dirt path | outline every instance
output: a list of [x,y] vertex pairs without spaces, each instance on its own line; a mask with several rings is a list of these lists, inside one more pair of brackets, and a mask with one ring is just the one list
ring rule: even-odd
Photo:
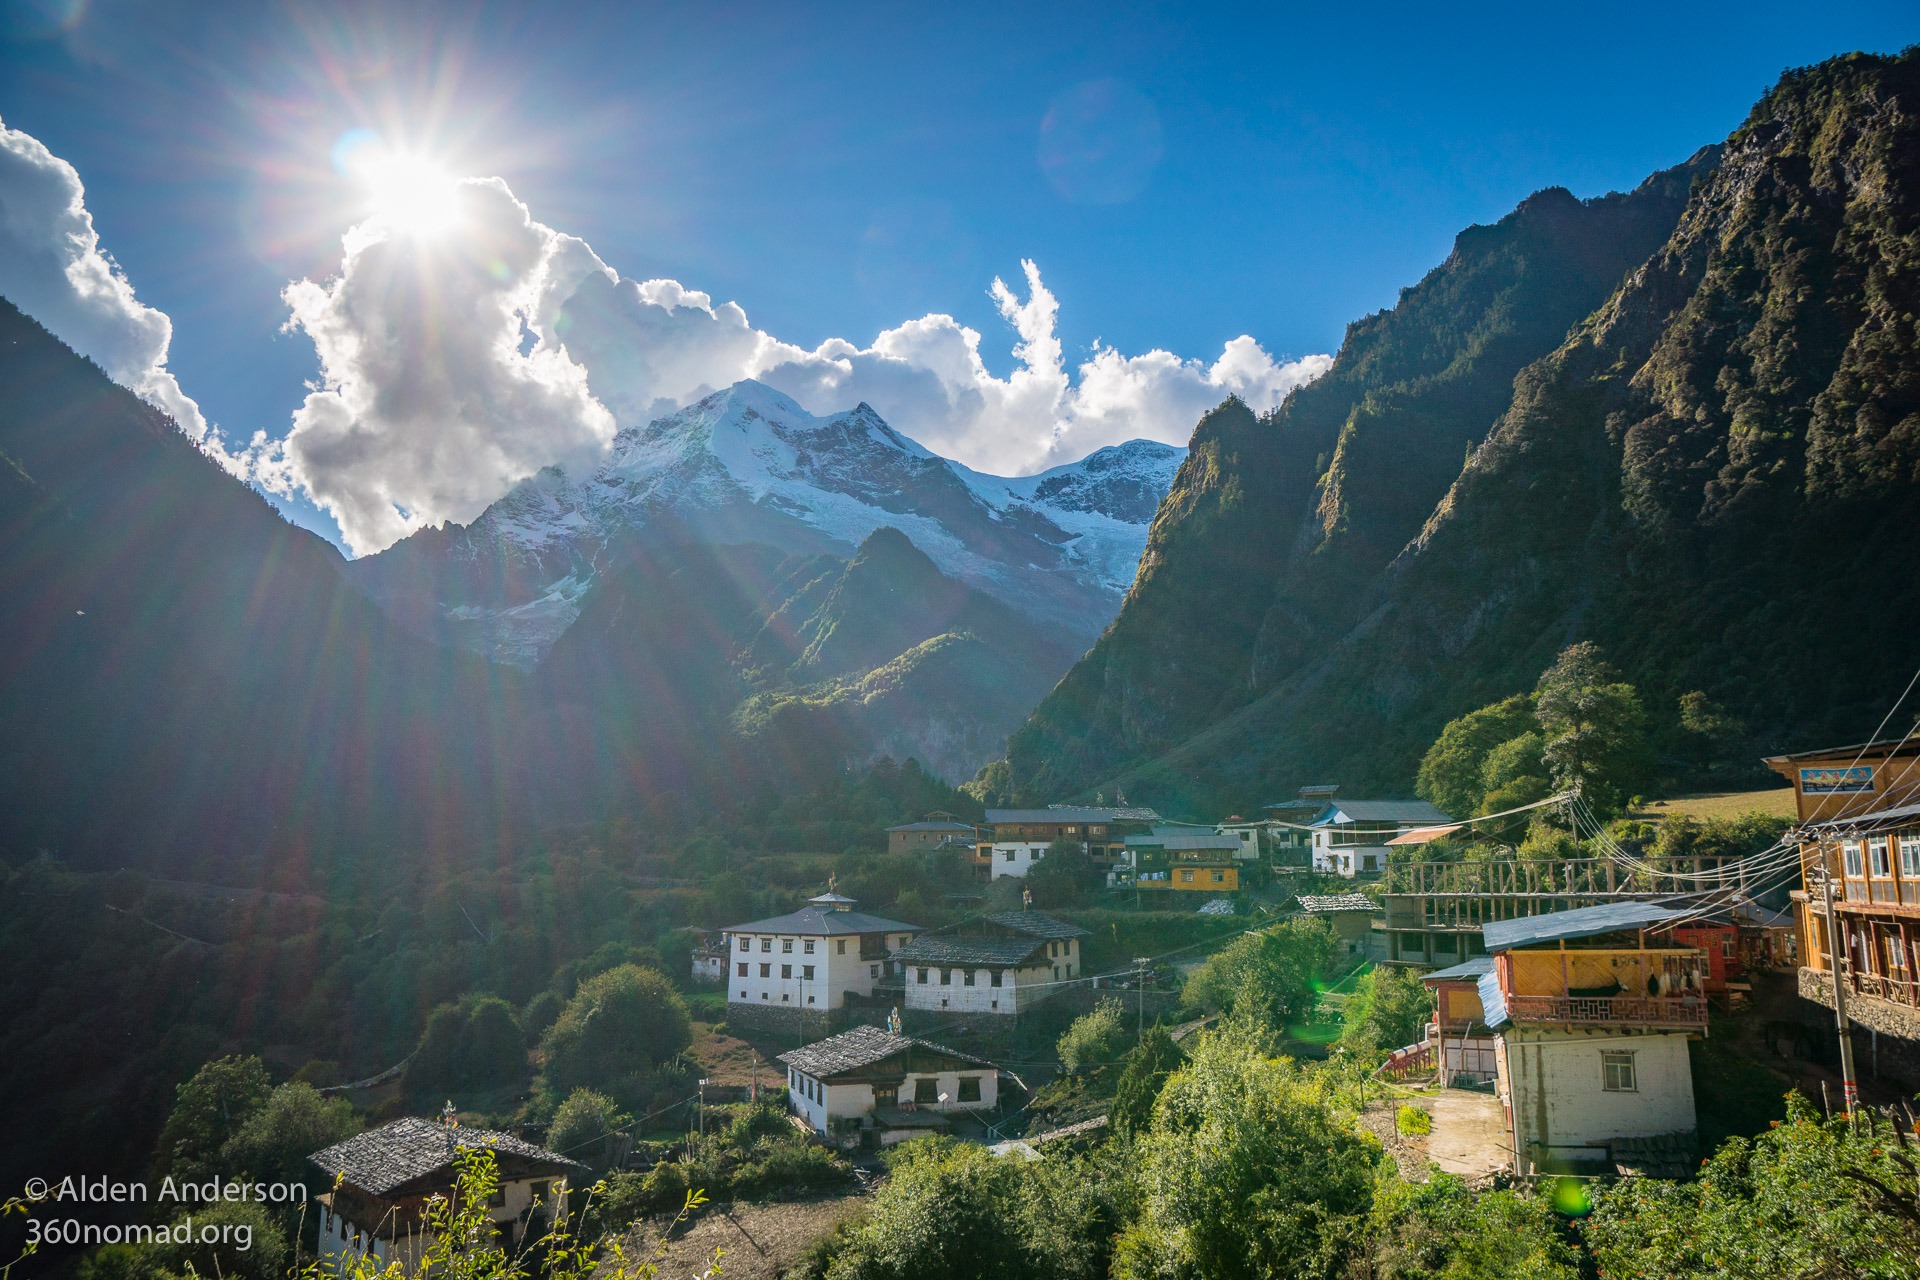
[[1511,1163],[1508,1152],[1509,1140],[1503,1107],[1493,1095],[1450,1088],[1432,1095],[1425,1104],[1432,1119],[1432,1130],[1427,1140],[1427,1155],[1441,1170],[1471,1179],[1487,1176]]
[[[720,1266],[724,1280],[774,1280],[812,1245],[864,1205],[864,1196],[855,1195],[803,1202],[709,1206],[686,1229],[669,1243],[659,1269],[659,1280],[693,1280],[709,1272],[716,1250],[721,1251]],[[630,1258],[649,1258],[660,1245],[657,1227],[631,1234],[627,1242]]]

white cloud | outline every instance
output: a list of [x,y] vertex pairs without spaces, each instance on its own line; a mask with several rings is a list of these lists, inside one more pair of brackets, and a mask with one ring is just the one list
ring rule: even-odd
[[1136,436],[1184,444],[1198,416],[1231,392],[1263,411],[1331,364],[1325,355],[1280,364],[1247,335],[1232,340],[1211,364],[1158,350],[1131,357],[1101,343],[1072,370],[1057,332],[1059,303],[1027,260],[1020,291],[995,278],[989,293],[1012,334],[1013,372],[998,378],[981,359],[982,335],[945,314],[930,314],[883,331],[866,346],[834,337],[809,350],[753,327],[744,309],[672,280],[624,281],[583,242],[536,222],[500,178],[472,179],[431,191],[430,175],[410,171],[406,199],[346,233],[340,272],[329,281],[297,280],[285,289],[288,325],[313,341],[321,371],[282,439],[258,432],[245,452],[231,454],[165,366],[172,329],[167,315],[139,302],[123,272],[100,247],[77,172],[30,136],[0,125],[0,292],[174,419],[224,465],[283,496],[302,492],[334,516],[352,553],[371,553],[424,526],[471,520],[520,480],[553,463],[577,472],[597,463],[618,426],[639,424],[744,377],[760,377],[821,414],[864,401],[930,449],[984,471],[1021,475]]
[[226,460],[197,403],[185,394],[166,367],[172,323],[164,313],[142,304],[116,262],[101,250],[78,172],[34,138],[0,123],[0,293],[76,351],[94,360],[116,381],[171,415],[186,434]]
[[450,193],[452,225],[432,235],[376,218],[349,231],[341,273],[325,283],[297,280],[284,290],[292,328],[303,330],[314,343],[322,369],[283,441],[256,439],[252,455],[259,480],[279,493],[301,488],[334,516],[350,549],[358,555],[378,550],[423,526],[470,521],[514,484],[546,465],[589,468],[615,432],[614,417],[588,390],[585,370],[559,346],[539,340],[552,296],[608,274],[584,244],[535,222],[500,179],[464,180]]

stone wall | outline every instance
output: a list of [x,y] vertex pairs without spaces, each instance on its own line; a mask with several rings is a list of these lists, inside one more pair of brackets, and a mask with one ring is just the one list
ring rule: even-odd
[[821,1039],[842,1029],[845,1020],[838,1011],[804,1009],[781,1005],[730,1003],[727,1010],[726,1023],[729,1034],[747,1040],[795,1038],[797,1044]]
[[[1848,1009],[1856,1068],[1862,1079],[1878,1079],[1920,1090],[1920,1010],[1879,998],[1849,992]],[[1801,1022],[1831,1038],[1835,1036],[1832,977],[1825,971],[1802,967],[1798,971],[1798,989],[1802,1004]]]

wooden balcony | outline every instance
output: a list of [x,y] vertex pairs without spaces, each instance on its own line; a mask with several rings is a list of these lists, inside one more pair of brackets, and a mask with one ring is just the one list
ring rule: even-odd
[[1707,1001],[1701,997],[1646,997],[1629,995],[1592,997],[1512,995],[1506,1001],[1510,1018],[1517,1024],[1556,1024],[1574,1026],[1651,1027],[1687,1029],[1705,1028],[1707,1021]]

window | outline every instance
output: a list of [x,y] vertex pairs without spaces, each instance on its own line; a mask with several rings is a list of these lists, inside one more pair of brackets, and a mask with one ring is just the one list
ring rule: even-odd
[[803,950],[805,954],[813,954],[815,951],[815,941],[810,939],[804,942]]
[[792,964],[782,964],[780,977],[784,980],[790,980],[792,977]]
[[976,985],[976,977],[975,972],[969,969],[963,972],[963,984],[970,987]]
[[737,976],[744,977],[748,976],[748,966],[746,962],[740,962],[737,966]]
[[1899,839],[1901,873],[1904,877],[1920,879],[1920,835],[1901,835]]
[[810,964],[802,965],[802,979],[806,981],[810,981],[814,980],[815,972],[815,966]]
[[501,1186],[495,1189],[489,1198],[488,1203],[488,1208],[502,1208],[505,1203],[505,1188]]
[[1056,955],[1057,942],[1049,941],[1047,945],[1047,953],[1050,958]]
[[837,947],[836,954],[844,955],[846,952],[846,939],[837,940]]
[[880,966],[876,964],[869,965],[870,971],[870,978],[874,979],[878,979],[880,975]]
[[952,977],[952,971],[944,968],[940,972],[940,985],[951,985]]
[[769,993],[763,991],[761,997],[763,1001],[768,1001],[770,998]]
[[1073,975],[1073,963],[1068,963],[1066,967],[1066,975],[1070,980]]
[[1862,874],[1862,852],[1860,842],[1850,840],[1842,843],[1844,876],[1848,878],[1860,878]]
[[769,938],[761,938],[761,951],[768,954],[772,949],[772,940]]
[[1602,1051],[1601,1056],[1603,1071],[1603,1090],[1611,1092],[1637,1092],[1634,1051]]
[[743,989],[738,992],[738,998],[743,1000],[747,998],[747,991]]
[[1225,880],[1225,874],[1223,870],[1215,870],[1211,872],[1213,884],[1223,884]]
[[981,1086],[980,1079],[976,1076],[965,1076],[960,1079],[958,1087],[958,1100],[962,1102],[979,1102],[981,1098]]
[[920,967],[917,971],[917,983],[923,985],[927,984],[928,980],[928,970]]
[[781,941],[781,949],[783,954],[788,954],[792,953],[793,947],[793,939],[784,937]]
[[771,964],[762,962],[759,966],[759,977],[766,978],[770,977],[771,971]]
[[1182,883],[1192,883],[1194,880],[1194,874],[1192,870],[1182,870],[1180,874]]
[[999,988],[1003,986],[1003,972],[995,970],[990,972],[990,987]]
[[743,952],[748,952],[751,948],[751,940],[742,936],[739,940],[739,950]]
[[1903,937],[1897,934],[1889,934],[1885,939],[1889,971],[1905,972],[1906,966],[1906,951]]
[[925,1077],[921,1077],[915,1081],[914,1092],[914,1100],[917,1103],[929,1104],[938,1102],[938,1083],[936,1079]]
[[1889,839],[1884,836],[1870,838],[1868,842],[1869,859],[1871,875],[1876,878],[1888,878],[1892,875],[1889,851]]
[[1010,863],[1014,861],[1016,856],[1015,850],[1009,849],[1004,852],[1004,860]]
[[816,997],[813,995],[807,995],[807,1004],[812,1005],[816,1003]]
[[1068,825],[1063,828],[1065,834],[1069,835],[1078,834],[1078,827],[1075,825]]
[[539,1180],[531,1184],[532,1195],[537,1199],[544,1200],[548,1195],[550,1184],[548,1180]]

